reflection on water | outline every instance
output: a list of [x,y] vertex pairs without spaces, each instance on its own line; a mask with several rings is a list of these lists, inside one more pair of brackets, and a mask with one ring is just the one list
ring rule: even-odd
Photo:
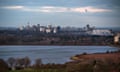
[[84,52],[89,53],[96,53],[101,52],[112,51],[116,51],[120,48],[118,48],[107,46],[28,46],[30,45],[26,46],[22,45],[23,46],[0,46],[0,58],[2,58],[6,60],[7,59],[10,57],[15,57],[15,58],[28,56],[32,61],[32,63],[35,59],[40,58],[42,59],[43,63],[64,63],[70,60],[69,58],[72,56],[74,56],[76,54],[80,54]]

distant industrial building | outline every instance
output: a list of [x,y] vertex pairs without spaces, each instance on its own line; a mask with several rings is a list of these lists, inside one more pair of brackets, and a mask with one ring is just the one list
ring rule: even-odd
[[111,30],[105,29],[93,29],[93,30],[88,33],[88,34],[92,35],[103,36],[113,36],[113,34]]

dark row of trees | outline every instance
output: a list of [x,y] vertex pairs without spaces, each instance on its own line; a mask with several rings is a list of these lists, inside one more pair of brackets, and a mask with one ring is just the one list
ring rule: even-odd
[[32,44],[37,45],[109,45],[113,44],[114,40],[114,37],[112,36],[87,36],[67,35],[68,34],[64,35],[47,35],[49,36],[43,35],[37,35],[39,36],[35,35],[18,35],[4,34],[0,34],[0,44],[3,45],[13,45],[13,44],[17,45],[21,44],[19,45],[25,45],[23,44],[28,45],[30,44],[31,46]]
[[0,30],[0,45],[109,45],[113,44],[114,38],[114,36],[98,36],[79,34],[72,34],[67,32],[63,33],[65,32],[58,33],[52,34],[54,33],[44,33],[27,31],[11,30],[13,31],[5,30]]
[[17,70],[23,70],[27,68],[36,69],[34,70],[45,69],[57,69],[66,68],[65,65],[66,64],[55,64],[53,63],[43,64],[41,59],[39,58],[35,60],[34,64],[31,64],[31,62],[30,58],[26,56],[27,57],[21,58],[17,58],[11,57],[6,60],[6,61],[2,59],[0,59],[0,72],[5,72]]
[[[11,57],[7,59],[9,60],[5,61],[2,59],[0,59],[0,72],[1,72],[2,69],[2,72],[6,71],[7,70],[11,70],[22,69],[31,67],[31,59],[30,61],[29,57],[25,56],[27,57],[21,58],[17,58]],[[41,65],[42,63],[41,59],[36,59],[35,63],[36,64],[32,65],[36,67]],[[4,68],[1,68],[2,67]]]
[[16,58],[16,59],[12,57],[8,58],[7,62],[9,67],[13,70],[15,69],[15,67],[25,68],[30,66],[31,61],[30,60],[28,57],[20,58]]

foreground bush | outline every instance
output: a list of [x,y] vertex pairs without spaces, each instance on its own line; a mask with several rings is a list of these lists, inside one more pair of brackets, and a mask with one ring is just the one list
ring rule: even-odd
[[8,68],[9,70],[7,63],[2,59],[0,59],[0,72],[8,72]]

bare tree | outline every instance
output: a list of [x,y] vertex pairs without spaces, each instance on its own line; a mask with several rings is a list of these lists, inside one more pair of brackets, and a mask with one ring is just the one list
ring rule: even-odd
[[22,58],[18,58],[16,64],[18,67],[28,67],[29,66],[31,62],[29,58],[30,57],[25,56],[27,57]]
[[12,70],[16,69],[15,68],[16,59],[12,57],[10,57],[10,59],[9,57],[7,61]]
[[24,58],[17,58],[16,61],[16,66],[21,67],[25,66],[24,65]]
[[40,68],[41,64],[42,64],[42,60],[39,58],[35,60],[35,65],[34,63],[35,68]]
[[31,61],[30,61],[29,57],[26,56],[24,59],[24,61],[25,65],[24,63],[25,67],[31,66],[30,65]]

